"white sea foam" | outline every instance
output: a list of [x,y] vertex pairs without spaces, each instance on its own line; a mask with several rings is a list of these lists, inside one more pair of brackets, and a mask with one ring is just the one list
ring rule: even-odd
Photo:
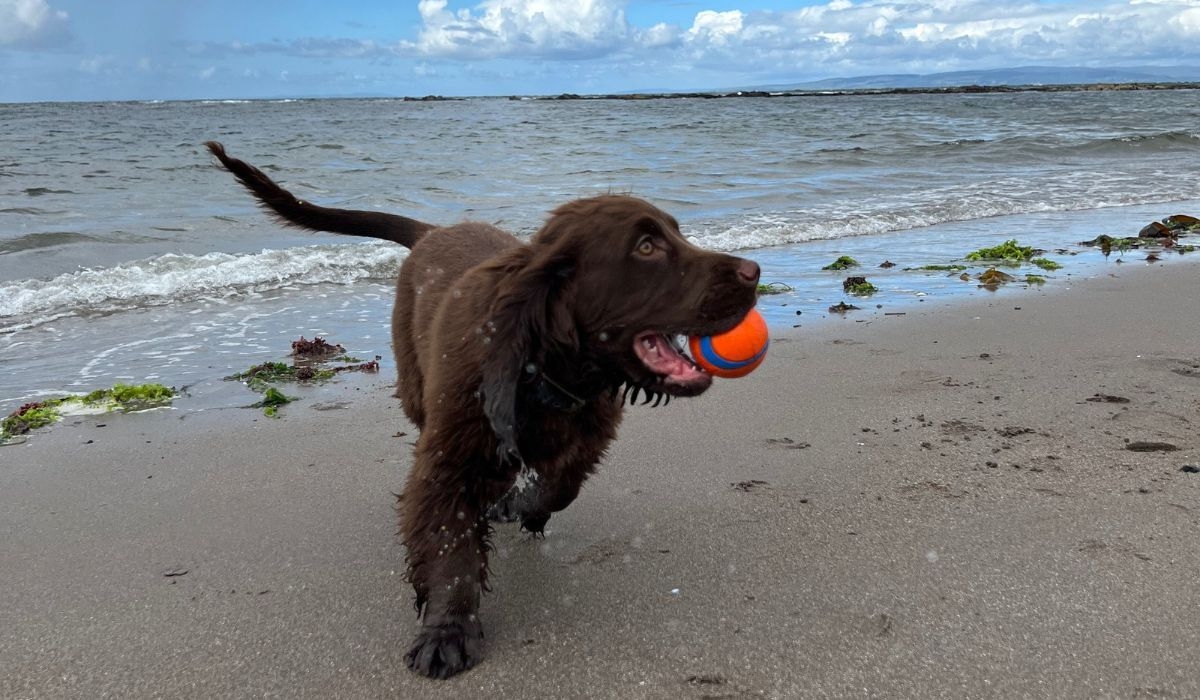
[[10,333],[71,315],[108,312],[130,308],[162,305],[205,298],[217,300],[249,292],[260,292],[287,287],[327,283],[347,284],[359,279],[392,277],[406,253],[395,246],[371,243],[322,245],[264,251],[254,254],[209,253],[201,256],[169,254],[107,268],[85,269],[44,280],[22,280],[0,286],[0,333]]

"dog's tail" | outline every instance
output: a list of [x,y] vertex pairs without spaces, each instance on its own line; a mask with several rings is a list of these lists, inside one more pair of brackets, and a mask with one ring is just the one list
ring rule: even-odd
[[227,155],[222,143],[209,141],[204,144],[220,162],[282,223],[310,230],[376,238],[394,242],[409,248],[434,226],[411,218],[380,212],[321,207],[299,199],[273,181],[257,167]]

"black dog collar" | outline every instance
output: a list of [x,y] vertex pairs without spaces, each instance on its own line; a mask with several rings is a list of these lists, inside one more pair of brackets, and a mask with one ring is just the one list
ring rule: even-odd
[[526,373],[536,380],[533,387],[536,400],[543,405],[556,410],[568,413],[574,413],[586,405],[586,400],[574,394],[558,382],[554,380],[534,364],[530,363],[525,368]]

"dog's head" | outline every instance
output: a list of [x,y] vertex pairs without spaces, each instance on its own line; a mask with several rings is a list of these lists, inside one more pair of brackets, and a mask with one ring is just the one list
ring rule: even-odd
[[503,440],[503,427],[512,425],[516,387],[523,372],[544,371],[566,386],[633,386],[652,395],[695,396],[709,388],[713,379],[688,358],[677,340],[686,335],[713,335],[732,329],[755,304],[760,267],[750,260],[698,248],[682,236],[675,218],[639,198],[612,195],[576,200],[558,208],[506,271],[492,314],[501,351],[489,357],[484,378],[488,415]]

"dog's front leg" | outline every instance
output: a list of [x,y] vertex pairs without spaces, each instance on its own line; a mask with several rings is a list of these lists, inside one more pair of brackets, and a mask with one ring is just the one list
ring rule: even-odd
[[472,482],[469,476],[479,473],[467,468],[448,469],[440,460],[430,460],[418,449],[417,459],[407,481],[401,505],[401,528],[408,558],[408,577],[416,592],[416,604],[421,613],[422,629],[405,657],[409,668],[431,678],[447,678],[472,667],[482,658],[483,637],[478,611],[481,592],[487,573],[488,524],[482,513],[489,494],[479,492],[486,486]]

